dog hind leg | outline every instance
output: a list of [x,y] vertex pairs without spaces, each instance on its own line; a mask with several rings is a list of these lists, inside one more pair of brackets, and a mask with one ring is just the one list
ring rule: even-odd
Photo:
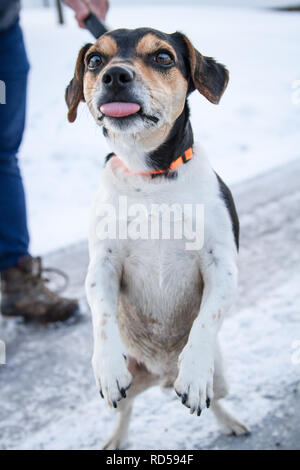
[[225,397],[228,393],[228,386],[225,374],[223,360],[220,348],[219,341],[216,342],[215,357],[214,386],[214,398],[211,404],[211,408],[220,427],[223,433],[229,435],[244,435],[249,434],[249,430],[245,424],[238,420],[235,416],[228,412],[224,406],[219,401],[220,399]]
[[215,345],[214,371],[214,379],[213,383],[214,399],[218,400],[227,396],[229,389],[226,377],[223,359],[218,338],[217,339]]
[[227,435],[233,435],[237,436],[250,434],[249,428],[242,422],[235,417],[234,415],[227,411],[224,405],[220,404],[218,400],[213,400],[211,404],[211,408],[221,429],[222,432]]
[[120,449],[123,445],[126,439],[129,427],[130,419],[132,411],[134,399],[127,398],[118,404],[118,420],[117,425],[114,430],[111,436],[105,444],[101,450],[115,450]]

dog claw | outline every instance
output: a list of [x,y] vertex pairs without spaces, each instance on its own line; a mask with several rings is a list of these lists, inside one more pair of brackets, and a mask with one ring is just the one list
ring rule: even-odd
[[207,398],[206,403],[207,408],[210,408],[211,401],[210,398]]
[[187,400],[187,395],[185,392],[182,396],[182,401],[181,399],[183,405],[184,404],[185,404]]
[[181,394],[175,389],[174,389],[176,394],[177,394],[178,397],[181,397]]
[[202,411],[200,407],[198,407],[197,412],[197,416],[199,417],[201,415]]
[[117,408],[117,402],[115,401],[113,401],[112,404],[114,408]]
[[100,390],[99,393],[102,399],[104,399],[104,396],[102,390]]
[[190,411],[191,416],[195,411],[195,408],[191,408]]
[[126,398],[127,394],[126,396],[126,392],[124,388],[121,388],[120,392],[123,398]]

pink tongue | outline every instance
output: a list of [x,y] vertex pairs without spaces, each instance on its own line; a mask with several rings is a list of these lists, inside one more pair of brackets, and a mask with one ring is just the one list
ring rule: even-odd
[[139,111],[140,110],[140,106],[139,105],[135,103],[113,102],[114,103],[109,103],[105,104],[100,107],[100,111],[104,114],[113,117],[122,117],[130,115],[135,113]]

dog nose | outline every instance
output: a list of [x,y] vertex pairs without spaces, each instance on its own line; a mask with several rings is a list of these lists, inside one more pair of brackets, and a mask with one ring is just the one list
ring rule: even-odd
[[123,67],[117,66],[113,66],[106,71],[102,77],[102,81],[107,88],[115,89],[126,88],[133,81],[134,77],[134,72],[129,69]]

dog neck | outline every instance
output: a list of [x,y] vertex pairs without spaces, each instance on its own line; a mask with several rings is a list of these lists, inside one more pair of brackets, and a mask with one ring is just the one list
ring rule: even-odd
[[187,102],[181,115],[178,117],[170,131],[166,141],[161,144],[157,149],[147,155],[147,164],[150,169],[159,170],[168,170],[173,162],[189,148],[193,146],[194,141],[192,127],[189,118],[189,110]]
[[[113,153],[117,155],[125,166],[132,172],[145,172],[153,170],[158,170],[167,171],[173,162],[189,148],[192,147],[194,142],[192,128],[189,119],[189,110],[187,102],[181,114],[172,125],[166,125],[158,129],[149,130],[146,135],[142,133],[132,135],[124,134],[115,134],[109,131],[106,134],[109,140]],[[175,171],[168,176],[177,174]]]

